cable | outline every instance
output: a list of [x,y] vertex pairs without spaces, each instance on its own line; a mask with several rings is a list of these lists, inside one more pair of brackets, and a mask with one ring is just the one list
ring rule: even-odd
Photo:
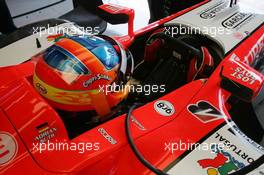
[[154,166],[144,158],[135,145],[135,144],[132,137],[130,130],[130,122],[133,110],[141,105],[143,105],[139,103],[136,103],[130,108],[126,116],[125,123],[125,129],[128,143],[134,153],[139,161],[147,168],[157,175],[170,175],[168,174],[167,174],[161,170],[157,168]]
[[[137,148],[133,140],[130,130],[130,122],[133,110],[143,104],[137,103],[130,108],[126,116],[125,121],[125,129],[128,143],[134,153],[139,161],[147,168],[157,175],[170,175],[166,173],[159,169],[154,166],[144,158]],[[264,155],[261,156],[261,157],[249,165],[233,173],[229,174],[230,175],[242,175],[247,174],[255,170],[259,167],[264,163]]]

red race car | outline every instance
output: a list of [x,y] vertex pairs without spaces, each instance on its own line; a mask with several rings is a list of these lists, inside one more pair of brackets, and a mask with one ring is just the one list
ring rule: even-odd
[[0,167],[0,174],[7,175],[21,174],[48,175],[56,174],[125,175],[183,175],[190,174],[197,175],[264,174],[264,149],[261,145],[263,130],[261,126],[261,108],[263,79],[264,37],[264,16],[247,11],[242,4],[223,0],[207,0],[155,22],[144,28],[134,32],[133,28],[134,10],[114,5],[101,5],[98,12],[104,19],[113,23],[128,23],[128,35],[120,37],[112,37],[101,35],[89,36],[73,23],[66,22],[38,30],[33,34],[15,41],[11,35],[4,43],[0,43]]

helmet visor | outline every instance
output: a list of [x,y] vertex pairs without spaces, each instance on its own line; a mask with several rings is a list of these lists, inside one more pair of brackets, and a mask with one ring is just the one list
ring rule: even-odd
[[55,45],[47,49],[44,53],[44,59],[47,64],[57,70],[63,72],[77,74],[79,75],[88,74],[90,73],[86,66],[71,54],[63,49]]

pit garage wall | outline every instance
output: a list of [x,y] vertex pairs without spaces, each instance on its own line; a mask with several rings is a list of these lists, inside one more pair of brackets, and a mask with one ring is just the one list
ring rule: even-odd
[[20,27],[25,25],[31,23],[42,20],[52,18],[56,18],[63,15],[68,12],[72,10],[73,10],[73,4],[72,0],[48,0],[50,1],[44,0],[6,0],[7,5],[9,9],[14,22],[17,27]]

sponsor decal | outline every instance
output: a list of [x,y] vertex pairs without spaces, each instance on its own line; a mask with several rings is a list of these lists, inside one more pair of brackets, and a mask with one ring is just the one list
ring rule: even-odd
[[233,53],[230,58],[230,60],[239,61],[241,61],[241,59],[234,53]]
[[244,59],[245,59],[245,61],[249,64],[260,54],[262,49],[263,49],[264,45],[264,33],[257,42],[252,48],[248,54],[249,55],[246,55]]
[[36,89],[37,89],[39,93],[43,94],[47,94],[47,90],[44,86],[39,83],[36,83]]
[[14,159],[18,151],[18,145],[16,140],[10,133],[4,132],[0,132],[0,166],[5,165],[10,162]]
[[219,3],[218,4],[203,11],[200,15],[201,18],[206,19],[211,19],[215,17],[218,13],[225,9],[228,5],[229,4],[224,1]]
[[172,116],[175,112],[174,106],[169,101],[163,100],[158,100],[160,101],[156,101],[154,104],[154,108],[156,112],[163,116]]
[[112,136],[108,134],[106,130],[103,128],[99,128],[98,130],[101,135],[110,143],[113,145],[117,143],[117,142]]
[[223,143],[225,147],[235,155],[236,155],[244,160],[248,163],[250,164],[251,163],[254,161],[254,158],[253,158],[248,154],[237,146],[236,144],[232,143],[232,141],[228,139],[224,136],[217,132],[215,134],[215,139],[218,139],[219,142]]
[[123,10],[121,6],[115,5],[104,5],[104,8],[109,10],[114,13],[116,13],[120,11],[121,10]]
[[111,79],[108,75],[98,74],[97,75],[84,82],[83,85],[84,87],[88,87],[89,86],[96,81],[101,80],[105,80],[110,81]]
[[252,14],[244,13],[240,12],[238,12],[234,14],[222,22],[222,26],[229,29],[233,29],[236,28],[243,23],[248,19],[253,16]]
[[56,136],[57,128],[53,127],[50,127],[48,123],[48,122],[45,123],[40,125],[35,128],[38,130],[38,134],[35,138],[35,141],[37,141],[41,143],[44,143],[53,138]]
[[131,120],[140,130],[144,131],[147,129],[135,118],[132,114],[131,119]]
[[[263,47],[264,47],[264,34],[263,34],[256,43],[247,54],[244,58],[244,59],[247,64],[251,64],[254,60],[255,59],[256,59],[261,52]],[[231,60],[235,60],[239,61],[243,60],[234,53],[230,58]]]
[[233,77],[237,79],[237,80],[241,80],[242,82],[247,83],[250,85],[252,85],[256,82],[256,78],[254,76],[254,74],[253,74],[247,70],[242,68],[243,67],[237,67],[231,75]]
[[229,132],[235,136],[239,136],[243,137],[246,141],[258,150],[260,150],[264,155],[264,148],[260,145],[251,139],[247,136],[235,125],[232,126],[232,127],[228,129]]
[[213,145],[211,149],[212,149],[213,152],[215,152],[215,157],[212,159],[209,158],[205,159],[198,160],[197,163],[204,169],[206,169],[208,175],[228,175],[230,172],[235,171],[246,166],[242,163],[235,159],[231,154],[227,152],[222,149],[220,149],[215,145]]
[[196,118],[200,120],[201,122],[206,123],[221,119],[225,118],[225,117],[218,109],[208,102],[206,101],[200,101],[196,104],[192,104],[187,107],[189,112],[193,114]]
[[185,152],[185,156],[180,156],[171,163],[166,170],[168,174],[178,174],[176,173],[185,174],[195,174],[222,175],[226,175],[231,173],[238,169],[242,168],[250,164],[264,154],[258,149],[251,144],[247,143],[243,138],[233,134],[233,133],[228,130],[235,124],[232,122],[230,123],[223,123],[213,130],[214,133],[206,136],[202,138],[203,142],[195,144],[205,144],[209,147],[201,147],[204,149],[195,149]]

